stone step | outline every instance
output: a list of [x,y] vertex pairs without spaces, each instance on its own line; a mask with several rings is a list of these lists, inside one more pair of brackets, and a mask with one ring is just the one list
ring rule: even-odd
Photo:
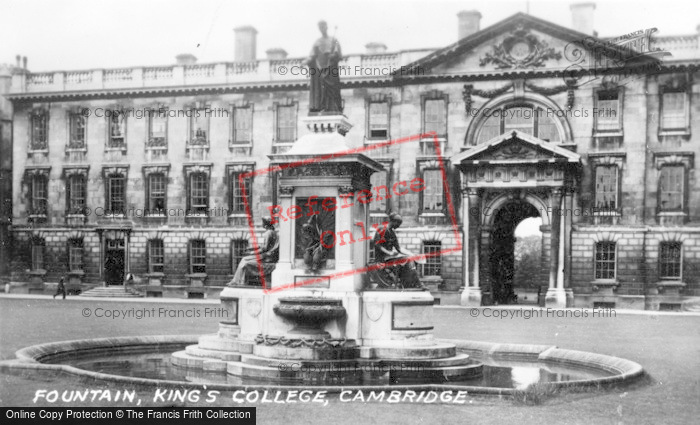
[[143,297],[143,295],[131,289],[122,287],[96,287],[81,293],[80,296],[91,297],[95,297],[114,298],[118,297],[123,298],[134,298]]
[[228,351],[224,351],[207,349],[202,348],[197,345],[191,345],[186,347],[185,352],[189,355],[196,357],[200,357],[213,358],[225,361],[241,361],[241,354]]
[[187,368],[201,370],[207,372],[222,372],[227,370],[227,364],[224,360],[196,357],[188,354],[184,351],[179,351],[171,354],[171,362],[175,365]]
[[403,360],[414,360],[431,359],[450,358],[456,356],[456,349],[455,345],[446,343],[436,343],[430,345],[414,347],[406,346],[387,347],[375,346],[363,346],[360,350],[360,357],[368,359]]
[[204,335],[199,338],[199,347],[203,349],[222,351],[237,353],[252,353],[255,343],[246,341],[240,341],[236,339],[221,338],[218,334],[212,334],[208,335]]
[[[269,365],[254,364],[245,361],[245,356],[242,356],[242,362],[227,362],[227,373],[245,378],[280,381],[287,383],[302,382],[307,383],[332,382],[345,385],[358,384],[367,379],[379,382],[395,382],[399,379],[414,380],[420,380],[426,383],[442,383],[451,381],[476,378],[482,375],[483,366],[479,363],[470,363],[456,366],[442,367],[414,367],[407,365],[401,368],[388,366],[379,362],[370,362],[360,365],[350,361],[346,364],[338,364],[334,361],[322,361],[307,363],[305,367],[293,360],[285,360],[275,359],[279,364],[275,364],[271,359]],[[462,361],[461,357],[454,361]]]

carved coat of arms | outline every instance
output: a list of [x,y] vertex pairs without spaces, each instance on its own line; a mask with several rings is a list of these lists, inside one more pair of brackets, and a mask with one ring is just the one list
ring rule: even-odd
[[484,66],[493,63],[497,69],[512,68],[543,67],[548,59],[561,59],[561,53],[551,47],[544,41],[538,39],[538,37],[530,33],[521,26],[520,26],[499,44],[493,46],[493,51],[484,55],[480,60],[480,66]]

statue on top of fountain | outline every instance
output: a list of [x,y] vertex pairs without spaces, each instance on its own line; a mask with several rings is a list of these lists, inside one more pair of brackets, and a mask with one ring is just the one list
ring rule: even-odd
[[327,35],[327,25],[326,21],[319,21],[318,26],[322,36],[314,44],[306,63],[309,67],[310,85],[309,115],[341,115],[343,109],[338,65],[342,57],[341,49],[337,39]]
[[262,267],[266,282],[270,283],[270,277],[279,259],[279,236],[272,223],[272,219],[264,217],[262,221],[265,231],[263,235],[263,244],[258,248],[259,260],[254,248],[249,249],[239,263],[233,278],[228,284],[228,286],[241,286],[246,285],[261,286],[261,282],[260,269],[258,261],[262,262]]
[[417,288],[426,289],[419,279],[414,261],[408,260],[413,254],[401,249],[394,229],[399,228],[403,221],[402,217],[398,213],[392,212],[389,216],[389,220],[385,233],[377,232],[372,241],[374,252],[375,263],[382,264],[382,267],[373,274],[379,286],[384,287]]

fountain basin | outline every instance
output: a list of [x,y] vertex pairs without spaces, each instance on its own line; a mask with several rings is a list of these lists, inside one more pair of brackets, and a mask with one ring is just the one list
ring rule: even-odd
[[[349,389],[434,390],[444,390],[467,391],[471,394],[486,394],[505,395],[512,394],[517,389],[508,387],[477,386],[469,383],[451,382],[439,384],[398,382],[393,385],[300,385],[293,383],[286,385],[270,385],[251,378],[247,380],[228,375],[217,375],[222,378],[217,381],[207,381],[201,372],[183,371],[184,379],[157,379],[83,369],[72,365],[81,359],[99,357],[107,361],[117,355],[151,353],[182,349],[197,342],[197,336],[154,336],[150,337],[131,337],[105,338],[48,343],[25,348],[16,352],[17,360],[0,362],[0,370],[27,369],[39,370],[44,369],[60,371],[72,375],[92,378],[99,381],[131,384],[149,387],[209,388],[223,390],[238,390],[244,388],[248,390],[282,389],[287,391],[304,390],[320,390],[336,393]],[[494,361],[502,363],[529,364],[558,373],[570,373],[573,379],[548,383],[556,387],[581,386],[600,386],[631,383],[643,376],[644,370],[639,364],[625,359],[599,354],[563,349],[546,345],[506,344],[458,340],[437,341],[456,345],[459,354],[467,354],[487,364]],[[597,372],[592,376],[578,379],[575,372],[584,369]]]

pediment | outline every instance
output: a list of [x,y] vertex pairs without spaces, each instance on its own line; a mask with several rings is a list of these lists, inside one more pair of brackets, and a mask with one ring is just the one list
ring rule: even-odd
[[[613,43],[575,31],[529,15],[519,13],[435,52],[409,65],[429,75],[499,74],[508,73],[548,72],[557,71],[569,73],[616,67],[647,66],[659,63],[659,55],[649,54],[648,44],[640,47],[641,53],[629,48],[629,44]],[[649,38],[652,33],[639,35]]]
[[453,164],[470,165],[497,163],[534,163],[545,162],[568,163],[580,163],[580,155],[567,149],[518,131],[513,132],[496,137],[473,148],[457,155],[452,158]]

